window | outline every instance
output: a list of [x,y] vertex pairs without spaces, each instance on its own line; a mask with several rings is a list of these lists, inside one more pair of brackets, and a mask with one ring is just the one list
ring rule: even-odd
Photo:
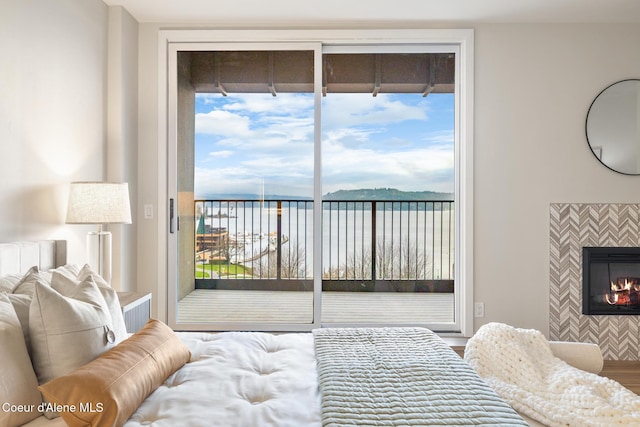
[[[458,43],[434,44],[424,42],[400,43],[393,39],[406,32],[389,32],[391,41],[374,43],[250,43],[168,43],[168,106],[177,105],[174,117],[168,107],[168,142],[170,157],[168,198],[178,213],[168,237],[169,276],[177,279],[168,285],[170,324],[181,329],[234,329],[303,330],[326,325],[421,324],[440,331],[460,331],[470,326],[466,308],[471,298],[470,253],[470,183],[466,161],[472,145],[466,130],[470,123],[469,33],[461,32]],[[415,311],[407,310],[407,304],[416,302]]]

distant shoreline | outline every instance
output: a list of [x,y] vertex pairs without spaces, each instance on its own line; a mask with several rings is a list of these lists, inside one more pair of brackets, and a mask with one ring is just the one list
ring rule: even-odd
[[[401,201],[405,202],[422,201],[432,201],[445,202],[454,200],[454,194],[452,193],[429,191],[406,191],[390,188],[376,188],[370,189],[339,190],[327,193],[322,196],[323,201],[351,201],[355,202],[360,201]],[[248,193],[209,193],[195,198],[198,200],[262,200],[266,201],[283,200],[307,200],[311,201],[313,197],[264,194],[264,195]]]

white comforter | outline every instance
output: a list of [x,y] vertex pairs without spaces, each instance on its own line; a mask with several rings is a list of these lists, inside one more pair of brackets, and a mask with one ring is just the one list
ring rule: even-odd
[[[321,403],[313,335],[309,333],[274,334],[241,332],[209,333],[188,332],[178,334],[192,352],[191,361],[170,377],[149,396],[126,423],[124,427],[134,427],[151,425],[157,427],[321,427]],[[28,425],[48,427],[65,425],[60,417],[50,421],[42,416]]]
[[[309,333],[293,333],[277,335],[262,333],[230,332],[215,334],[191,333],[177,333],[192,351],[192,360],[169,378],[166,382],[150,395],[129,420],[125,423],[125,427],[152,425],[156,427],[231,427],[321,427],[321,403],[313,335]],[[461,423],[465,425],[479,424],[480,420],[498,414],[505,415],[499,412],[483,413],[482,417]],[[499,422],[494,425],[520,425],[514,412],[511,421]],[[370,425],[408,425],[408,420],[400,419],[399,424],[378,422]],[[481,410],[471,406],[465,406],[465,411]],[[484,411],[494,407],[493,403],[484,405]],[[440,400],[445,401],[452,396],[441,396]],[[442,343],[448,352],[456,358],[452,351]],[[432,409],[442,410],[431,403]],[[395,396],[397,390],[389,390]],[[470,371],[469,367],[458,359]]]
[[321,425],[320,406],[315,355],[312,335],[307,333],[274,335],[263,333],[230,332],[219,334],[195,333],[177,333],[192,351],[192,361],[170,377],[163,385],[153,392],[126,423],[124,427],[136,427],[151,424],[156,427],[173,427],[184,426],[195,427],[230,426],[247,427],[268,426],[291,427],[317,427]]

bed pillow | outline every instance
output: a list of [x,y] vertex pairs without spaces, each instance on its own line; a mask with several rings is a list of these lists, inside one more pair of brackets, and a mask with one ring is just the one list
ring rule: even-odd
[[51,272],[55,271],[63,273],[69,276],[69,277],[76,278],[78,275],[80,271],[80,267],[76,264],[66,264],[63,266],[61,266],[49,271]]
[[52,272],[51,287],[64,295],[72,293],[77,286],[84,281],[88,280],[89,278],[95,282],[107,305],[111,317],[113,329],[116,344],[127,338],[128,334],[117,292],[112,288],[98,275],[86,274],[82,274],[83,269],[80,274],[76,276],[57,270]]
[[23,277],[23,275],[17,274],[11,274],[0,277],[0,292],[12,293],[16,287]]
[[9,275],[0,277],[0,292],[5,291],[9,293],[8,296],[13,305],[23,330],[24,337],[28,352],[31,354],[30,344],[29,321],[29,309],[36,281],[39,280],[46,284],[51,285],[52,275],[52,271],[57,271],[75,277],[80,270],[77,266],[68,263],[67,265],[45,272],[40,271],[37,266],[30,268],[25,275]]
[[[1,363],[0,374],[0,425],[11,427],[22,425],[41,415],[37,410],[41,402],[41,396],[38,387],[37,379],[32,367],[24,340],[21,326],[11,303],[6,294],[0,294],[0,354]],[[24,405],[21,409],[10,405]]]
[[32,297],[24,294],[7,294],[7,298],[12,304],[15,312],[22,328],[24,339],[29,355],[31,354],[30,342],[29,319],[29,314]]
[[96,284],[89,278],[81,283],[70,292],[64,294],[38,281],[35,286],[34,294],[29,313],[29,324],[33,366],[41,384],[66,373],[87,363],[114,346],[111,317],[105,301]]
[[85,264],[79,271],[77,275],[78,279],[82,280],[90,275],[95,277],[93,278],[99,286],[102,285],[102,286],[111,287],[109,283],[87,264]]
[[[142,329],[128,339],[89,363],[69,373],[41,386],[40,390],[47,400],[58,405],[62,405],[71,410],[61,413],[62,418],[71,427],[88,425],[105,427],[120,426],[131,416],[144,400],[172,374],[190,360],[190,353],[188,349],[171,329],[160,321],[150,319]],[[94,408],[93,412],[86,409]]]
[[37,266],[32,266],[14,288],[13,293],[20,294],[25,294],[31,296],[33,296],[36,281],[40,281],[44,284],[49,285],[51,280],[51,274],[48,272],[40,271]]
[[89,276],[93,276],[94,280],[103,293],[103,295],[107,301],[112,315],[115,329],[120,330],[127,334],[126,326],[119,300],[116,292],[104,278],[87,264],[85,264],[79,271],[77,275],[78,280],[83,280]]

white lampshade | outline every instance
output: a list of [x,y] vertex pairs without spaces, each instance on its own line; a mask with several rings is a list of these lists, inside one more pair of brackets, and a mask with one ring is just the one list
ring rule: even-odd
[[109,283],[111,282],[112,248],[111,232],[102,230],[102,224],[132,224],[128,186],[128,183],[96,182],[72,182],[70,188],[70,192],[67,213],[66,224],[98,224],[98,231],[87,233],[87,263],[92,267]]
[[129,195],[128,183],[98,182],[73,182],[70,187],[70,192],[66,220],[66,224],[132,224]]

